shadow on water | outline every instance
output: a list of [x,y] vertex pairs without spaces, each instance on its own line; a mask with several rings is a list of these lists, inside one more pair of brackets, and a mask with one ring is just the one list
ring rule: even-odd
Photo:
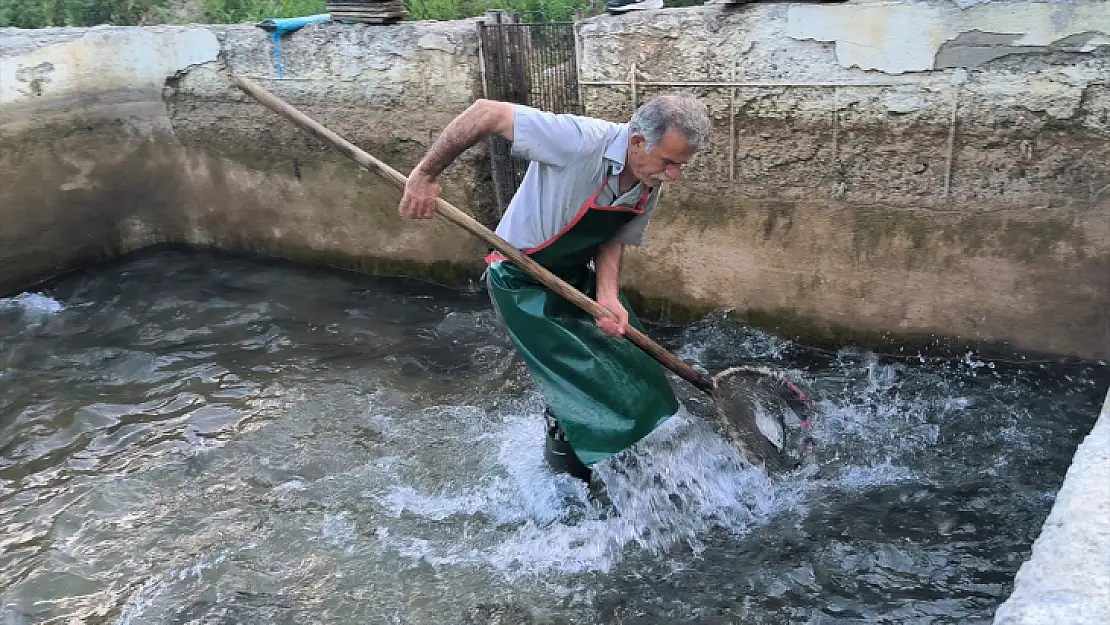
[[752,360],[787,368],[805,381],[817,398],[821,463],[774,481],[746,467],[703,417],[712,409],[705,396],[676,381],[685,409],[635,449],[599,467],[601,494],[542,465],[542,401],[491,315],[486,294],[204,252],[155,250],[70,276],[0,302],[0,608],[4,623],[670,623],[989,623],[1049,510],[1075,448],[1093,424],[1110,376],[1104,364],[885,356],[854,349],[816,351],[711,316],[687,327],[651,327],[653,336],[706,371]]

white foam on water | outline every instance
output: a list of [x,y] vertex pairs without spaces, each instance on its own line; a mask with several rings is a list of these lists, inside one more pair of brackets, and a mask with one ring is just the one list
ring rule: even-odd
[[784,357],[786,351],[793,346],[792,342],[754,328],[736,328],[728,319],[728,310],[711,313],[684,330],[685,340],[675,353],[679,358],[686,361],[703,372],[707,372],[705,360],[714,352],[726,353],[731,357],[757,358],[761,360],[778,360]]
[[941,434],[940,427],[932,415],[962,411],[970,407],[970,401],[960,396],[946,396],[931,399],[923,396],[920,389],[904,389],[905,372],[900,365],[880,364],[874,354],[866,353],[862,362],[850,364],[847,368],[862,371],[864,375],[857,388],[841,393],[833,393],[817,402],[819,415],[814,432],[819,444],[832,445],[854,438],[867,443],[858,445],[861,450],[865,447],[870,460],[869,466],[878,468],[887,466],[894,480],[899,457],[906,453],[936,444]]
[[872,487],[907,481],[920,481],[921,477],[915,472],[906,467],[895,464],[888,458],[879,463],[868,466],[847,466],[838,473],[835,480],[835,485],[849,491],[857,491]]
[[27,317],[32,320],[38,320],[44,317],[56,314],[64,309],[62,304],[53,298],[37,293],[22,293],[10,298],[0,298],[0,311],[18,309]]
[[824,468],[811,467],[774,479],[744,463],[736,448],[685,409],[629,451],[594,468],[604,487],[604,497],[593,497],[585,485],[570,476],[552,473],[543,460],[543,419],[531,405],[504,419],[500,428],[455,433],[467,442],[497,445],[498,456],[492,470],[481,472],[480,482],[432,488],[407,481],[391,485],[384,493],[368,494],[383,510],[386,526],[378,528],[376,549],[385,549],[413,562],[436,566],[472,566],[495,570],[510,579],[557,573],[607,573],[633,557],[673,559],[668,554],[677,548],[698,554],[711,533],[724,531],[740,538],[781,514],[803,514],[809,500],[830,487],[855,491],[922,478],[904,458],[937,442],[940,428],[925,416],[930,410],[957,411],[967,408],[968,401],[948,396],[940,402],[925,399],[916,392],[902,389],[904,375],[898,366],[880,364],[869,354],[864,363],[851,364],[852,371],[863,369],[864,378],[852,383],[853,391],[819,399],[814,434],[820,444],[847,451],[847,456],[827,459]]
[[322,523],[321,533],[328,543],[343,550],[346,555],[353,555],[356,551],[357,527],[350,514],[346,512],[339,513],[327,513]]
[[973,358],[973,352],[969,351],[963,356],[962,364],[967,365],[970,369],[974,370],[982,367],[986,367],[993,370],[996,366],[994,362],[987,362]]
[[[215,569],[225,562],[228,554],[222,553],[214,556],[200,556],[193,564],[169,571],[164,574],[150,579],[140,585],[122,607],[119,617],[115,620],[115,625],[132,625],[133,623],[144,622],[153,608],[158,604],[158,600],[175,586],[186,586],[194,591],[206,585],[205,573]],[[190,596],[187,591],[183,596]]]
[[[499,471],[479,484],[467,486],[455,492],[427,493],[412,485],[398,484],[377,500],[398,523],[377,531],[379,543],[403,557],[436,565],[472,565],[495,569],[510,578],[553,572],[571,573],[608,572],[634,551],[658,555],[681,543],[697,552],[707,530],[718,528],[742,536],[773,516],[797,506],[802,489],[786,484],[774,484],[762,473],[745,466],[734,447],[717,437],[683,410],[630,452],[595,466],[610,504],[589,495],[586,485],[568,475],[552,473],[544,464],[541,416],[507,418],[500,432]],[[432,531],[411,537],[413,516]]]

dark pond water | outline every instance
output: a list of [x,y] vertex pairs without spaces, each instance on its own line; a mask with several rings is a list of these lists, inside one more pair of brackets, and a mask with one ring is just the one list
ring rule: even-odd
[[888,357],[853,349],[815,351],[713,317],[688,326],[650,328],[655,338],[710,372],[749,358],[792,370],[817,393],[821,465],[773,482],[745,467],[703,418],[711,408],[702,395],[675,380],[687,409],[627,458],[600,467],[610,504],[602,504],[573,479],[550,474],[542,464],[542,401],[491,315],[486,294],[194,251],[162,250],[97,267],[0,303],[0,624],[43,623],[405,623],[989,623],[1051,506],[1074,449],[1093,424],[1110,376],[1105,364]]

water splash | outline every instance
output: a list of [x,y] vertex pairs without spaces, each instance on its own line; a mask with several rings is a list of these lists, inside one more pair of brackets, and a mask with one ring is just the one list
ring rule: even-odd
[[115,625],[131,625],[151,617],[150,611],[159,606],[158,598],[170,592],[173,587],[184,586],[190,591],[181,594],[187,595],[205,587],[205,574],[215,570],[226,562],[228,553],[220,553],[212,556],[200,556],[190,564],[168,572],[164,575],[151,578],[141,584],[121,608],[119,617],[114,621]]
[[[932,478],[917,468],[921,456],[938,443],[942,425],[973,404],[967,397],[951,393],[926,374],[880,360],[874,353],[846,350],[838,356],[839,384],[819,387],[814,435],[826,452],[821,467],[810,467],[776,480],[744,464],[735,447],[709,428],[708,422],[685,409],[631,450],[595,467],[602,489],[588,489],[574,478],[550,473],[542,459],[542,418],[524,413],[506,419],[492,437],[501,445],[496,468],[479,484],[433,491],[414,483],[396,484],[376,500],[395,522],[378,532],[379,548],[389,549],[414,562],[440,567],[464,565],[494,569],[510,580],[547,574],[611,573],[634,557],[667,560],[676,548],[697,556],[711,537],[721,532],[740,538],[779,518],[802,518],[809,504],[831,490],[854,493],[914,481],[930,484]],[[691,349],[706,354],[710,345],[693,342]]]
[[16,314],[18,322],[23,323],[30,328],[35,328],[39,326],[47,319],[63,311],[64,307],[59,301],[39,293],[23,293],[10,298],[0,298],[0,313]]
[[597,467],[600,489],[551,472],[544,465],[542,402],[482,300],[372,280],[365,291],[312,271],[160,253],[121,272],[101,269],[52,290],[66,310],[28,332],[23,305],[4,300],[0,369],[14,382],[0,383],[8,443],[0,469],[0,522],[23,538],[0,553],[4,598],[19,623],[121,618],[119,622],[369,622],[442,623],[446,614],[463,621],[510,622],[729,622],[900,621],[934,617],[961,622],[986,620],[1039,528],[1076,444],[1089,426],[1105,391],[1106,369],[988,360],[976,354],[949,360],[876,356],[863,350],[815,351],[745,329],[719,316],[686,327],[657,330],[708,371],[754,359],[799,374],[816,400],[820,463],[773,481],[743,465],[734,450],[697,415],[712,409],[708,398],[676,380],[686,411],[634,449]]
[[394,519],[414,518],[436,530],[410,537],[400,523],[379,535],[384,545],[414,559],[441,564],[469,564],[494,568],[510,578],[553,572],[569,573],[608,572],[620,564],[631,548],[654,557],[680,544],[696,551],[707,530],[717,528],[742,536],[768,518],[798,505],[802,489],[788,484],[773,484],[764,474],[745,465],[736,450],[683,410],[632,450],[596,466],[600,489],[591,489],[574,478],[547,470],[542,459],[542,420],[537,417],[508,418],[500,432],[499,474],[478,486],[433,494],[402,483],[377,500]]
[[681,330],[681,344],[674,352],[679,358],[692,362],[695,367],[705,370],[714,362],[723,362],[734,363],[745,360],[780,361],[785,358],[795,345],[789,341],[754,328],[743,327],[731,322],[728,317],[729,311],[715,311]]
[[4,310],[17,309],[29,317],[38,318],[52,315],[62,311],[63,307],[61,303],[54,299],[38,293],[22,293],[14,297],[8,298],[0,298],[0,311]]

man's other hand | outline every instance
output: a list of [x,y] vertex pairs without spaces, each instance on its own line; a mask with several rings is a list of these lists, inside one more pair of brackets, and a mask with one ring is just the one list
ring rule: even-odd
[[597,301],[600,305],[613,313],[619,321],[619,323],[607,317],[597,319],[597,325],[602,331],[611,336],[618,338],[623,336],[628,322],[628,314],[617,296],[600,296]]
[[417,169],[408,177],[399,209],[401,216],[416,219],[430,219],[434,217],[436,209],[436,199],[440,191],[440,185]]

